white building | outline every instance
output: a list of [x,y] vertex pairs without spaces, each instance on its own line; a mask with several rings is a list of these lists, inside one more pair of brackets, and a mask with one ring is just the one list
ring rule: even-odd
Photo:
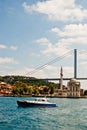
[[70,80],[67,84],[67,86],[64,86],[63,83],[63,69],[61,66],[60,75],[60,89],[56,89],[54,95],[54,96],[65,97],[80,97],[80,82],[77,80],[73,78],[71,79]]
[[74,79],[72,79],[67,83],[68,91],[68,97],[80,97],[80,82],[77,80],[73,78]]

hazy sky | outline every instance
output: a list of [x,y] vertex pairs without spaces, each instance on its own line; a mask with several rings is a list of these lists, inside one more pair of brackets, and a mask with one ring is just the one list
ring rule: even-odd
[[[64,73],[64,77],[73,77],[73,50],[77,48],[78,56],[78,77],[87,77],[87,0],[0,0],[0,75],[20,75],[33,76],[39,78],[52,78],[59,77],[60,75],[60,68],[62,65]],[[38,71],[33,71],[35,69],[42,66],[42,68],[45,68]],[[87,88],[86,82],[82,82],[82,87]],[[53,59],[57,58],[55,63],[54,64],[50,63],[49,62],[53,60]],[[48,67],[45,63],[49,63]],[[68,53],[68,55],[65,54]],[[30,73],[32,71],[34,72]]]

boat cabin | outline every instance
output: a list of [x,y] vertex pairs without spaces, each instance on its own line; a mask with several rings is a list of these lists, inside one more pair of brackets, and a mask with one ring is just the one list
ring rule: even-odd
[[36,98],[35,101],[43,102],[47,102],[47,99],[45,98]]

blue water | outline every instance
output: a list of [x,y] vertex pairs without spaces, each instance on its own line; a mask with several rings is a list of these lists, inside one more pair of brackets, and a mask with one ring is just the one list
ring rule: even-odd
[[57,103],[58,107],[52,108],[21,108],[17,107],[17,105],[16,101],[20,99],[23,100],[29,99],[30,98],[7,97],[0,97],[0,130],[87,130],[87,99],[76,99],[58,98],[50,98],[50,101],[53,102]]

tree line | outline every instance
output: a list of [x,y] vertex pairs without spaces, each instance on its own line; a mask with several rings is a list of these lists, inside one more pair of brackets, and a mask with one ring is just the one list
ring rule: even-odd
[[[59,87],[59,85],[55,83],[46,81],[44,80],[35,80],[37,79],[33,77],[19,76],[2,76],[4,77],[0,76],[0,81],[6,82],[16,87],[14,87],[12,92],[13,94],[14,95],[32,95],[47,94],[53,94],[55,90],[55,89]],[[41,91],[39,88],[40,86],[45,86]]]
[[50,83],[41,90],[38,88],[41,86],[37,86],[35,83],[34,86],[29,85],[25,83],[18,81],[20,82],[15,82],[14,86],[15,86],[13,89],[12,93],[14,94],[12,95],[20,95],[18,96],[25,95],[31,95],[29,96],[33,95],[38,96],[40,94],[53,94],[57,86],[57,84],[53,83],[50,82]]

